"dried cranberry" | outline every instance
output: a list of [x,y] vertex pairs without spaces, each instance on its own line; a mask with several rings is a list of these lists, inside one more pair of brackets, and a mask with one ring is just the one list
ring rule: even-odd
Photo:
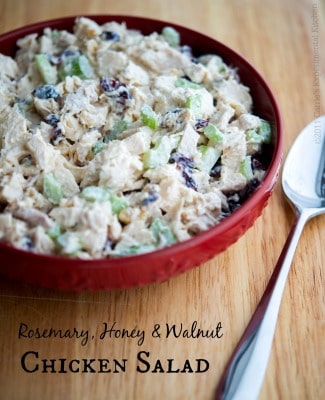
[[235,201],[231,200],[229,200],[228,203],[228,209],[222,208],[222,213],[223,217],[225,217],[229,215],[235,211],[235,210],[239,208],[241,204]]
[[197,185],[195,181],[191,175],[192,175],[193,171],[195,165],[193,160],[192,159],[187,157],[183,154],[178,152],[171,154],[171,161],[176,163],[179,169],[180,168],[181,169],[183,178],[184,178],[185,184],[187,187],[192,188],[192,189],[197,191]]
[[54,86],[46,84],[34,89],[32,93],[35,97],[36,97],[40,99],[48,99],[53,98],[55,101],[59,96],[59,94]]
[[78,50],[67,49],[63,51],[62,56],[66,58],[68,58],[74,56],[80,55],[80,51]]
[[60,127],[56,126],[53,130],[52,136],[51,139],[51,143],[54,145],[56,145],[62,141],[63,139],[62,131]]
[[104,92],[109,93],[110,97],[116,97],[119,104],[125,105],[126,100],[128,100],[132,98],[132,97],[127,86],[123,83],[116,79],[112,78],[101,77],[100,80],[100,86]]
[[155,201],[159,198],[159,196],[157,192],[151,190],[148,194],[144,199],[142,203],[142,204],[146,206],[147,205]]
[[175,162],[183,168],[186,168],[192,170],[194,167],[194,163],[192,159],[179,152],[176,152],[171,155],[171,161],[174,162]]
[[258,154],[258,153],[252,156],[252,166],[253,170],[257,170],[255,169],[261,170],[265,170],[265,166],[264,163],[261,158],[262,156],[262,154]]
[[106,41],[119,41],[120,39],[120,35],[117,33],[113,31],[104,30],[100,35],[100,39]]
[[191,47],[187,45],[182,45],[180,49],[181,53],[185,55],[191,60],[195,57],[193,57],[192,49]]
[[197,119],[194,127],[196,128],[194,129],[200,129],[208,125],[209,123],[210,122],[206,119]]
[[49,124],[54,127],[56,127],[59,122],[59,117],[55,114],[49,114],[45,117],[45,121]]
[[239,191],[240,201],[242,202],[246,200],[256,189],[259,186],[260,182],[257,178],[252,178],[241,191]]
[[110,250],[112,249],[114,245],[112,241],[108,236],[103,247],[102,251],[105,253],[105,252]]
[[210,173],[211,174],[209,175],[215,179],[219,179],[221,175],[221,173],[222,167],[220,163],[218,165],[218,163],[211,169]]
[[131,95],[126,85],[124,84],[120,84],[119,89],[118,87],[119,96],[125,99],[131,99]]
[[228,192],[226,195],[227,198],[228,208],[227,210],[222,210],[226,213],[231,213],[237,209],[240,205],[244,203],[256,189],[259,186],[260,182],[258,179],[254,178],[248,182],[244,188],[237,192],[235,191]]
[[126,104],[126,100],[130,100],[132,97],[126,85],[125,84],[121,84],[118,89],[118,97],[117,101],[119,104],[124,105]]
[[34,246],[33,239],[29,236],[25,236],[24,238],[23,236],[22,242],[23,248],[30,251],[31,250],[33,250]]
[[182,109],[180,108],[176,108],[174,109],[173,109],[170,111],[169,112],[174,114],[178,114],[182,112]]
[[196,191],[198,190],[197,184],[193,178],[193,177],[189,175],[184,169],[182,174],[185,181],[185,185],[190,188]]
[[120,82],[117,80],[113,78],[100,77],[100,85],[104,92],[111,92],[117,90],[120,85]]
[[49,56],[49,60],[52,65],[57,65],[61,64],[62,60],[61,56],[58,56],[50,54]]

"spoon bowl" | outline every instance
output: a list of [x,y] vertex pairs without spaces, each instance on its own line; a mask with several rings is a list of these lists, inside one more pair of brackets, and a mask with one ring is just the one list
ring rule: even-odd
[[319,208],[325,206],[325,174],[324,170],[325,160],[325,143],[324,139],[325,131],[325,116],[324,116],[313,121],[308,125],[304,129],[295,141],[287,156],[282,175],[282,184],[283,190],[287,197],[295,206],[299,210],[306,208]]
[[216,400],[252,400],[257,399],[263,382],[270,354],[283,292],[294,254],[299,239],[306,222],[313,217],[325,213],[325,115],[318,118],[305,127],[295,141],[287,156],[282,175],[282,187],[287,198],[294,208],[295,212],[295,221],[266,289],[246,329],[232,355],[219,382],[216,393]]

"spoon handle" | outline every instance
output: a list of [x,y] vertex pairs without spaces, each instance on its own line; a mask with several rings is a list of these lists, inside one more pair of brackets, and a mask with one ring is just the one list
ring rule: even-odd
[[296,214],[296,218],[266,289],[257,307],[226,368],[217,387],[216,396],[216,400],[252,400],[257,399],[262,385],[270,354],[282,296],[294,254],[303,229],[310,216],[307,209]]

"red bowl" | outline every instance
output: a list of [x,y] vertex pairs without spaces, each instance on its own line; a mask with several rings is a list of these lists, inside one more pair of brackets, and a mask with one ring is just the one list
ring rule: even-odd
[[[237,69],[241,82],[250,88],[254,104],[254,113],[271,122],[273,133],[273,139],[269,156],[269,165],[264,179],[259,187],[243,205],[217,225],[206,231],[190,239],[167,248],[144,254],[110,259],[83,260],[36,254],[14,248],[0,242],[0,274],[20,281],[45,287],[67,290],[94,290],[127,288],[166,280],[203,263],[223,251],[241,237],[260,215],[267,203],[278,177],[283,152],[283,127],[279,108],[271,89],[263,78],[247,60],[223,44],[212,38],[184,27],[162,21],[139,17],[114,15],[91,15],[88,17],[102,24],[109,21],[125,22],[128,28],[141,30],[145,34],[160,30],[167,25],[172,26],[180,32],[183,43],[191,46],[195,54],[215,53],[221,56],[227,64]],[[17,39],[34,32],[41,33],[45,27],[71,30],[76,16],[72,16],[33,24],[15,30],[0,36],[0,48],[2,53],[13,56],[15,52]]]

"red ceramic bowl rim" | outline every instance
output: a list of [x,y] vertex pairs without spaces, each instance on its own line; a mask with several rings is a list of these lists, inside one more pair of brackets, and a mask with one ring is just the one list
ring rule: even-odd
[[128,267],[129,263],[146,262],[161,256],[172,258],[174,254],[187,249],[194,248],[204,242],[226,232],[240,221],[249,210],[256,204],[265,201],[265,194],[272,191],[278,177],[283,155],[283,124],[280,110],[276,99],[270,86],[262,76],[247,59],[223,43],[212,37],[200,32],[178,24],[158,19],[137,16],[114,14],[81,14],[79,15],[69,16],[32,23],[20,28],[15,29],[0,35],[0,43],[9,40],[9,48],[13,49],[17,39],[34,32],[38,32],[46,27],[51,27],[71,23],[71,28],[75,19],[79,17],[87,17],[101,23],[112,21],[127,22],[135,22],[139,24],[148,22],[162,26],[171,26],[178,30],[180,30],[197,35],[202,39],[206,39],[214,41],[217,46],[224,49],[233,55],[250,69],[264,89],[274,110],[275,120],[275,125],[277,129],[277,134],[273,154],[264,178],[261,183],[251,196],[236,210],[222,221],[209,229],[191,238],[168,247],[156,250],[151,252],[127,256],[91,259],[70,259],[66,257],[58,255],[48,255],[30,252],[26,250],[19,249],[5,243],[0,243],[0,249],[10,249],[10,251],[16,252],[40,259],[47,260],[63,260],[75,267],[92,264],[95,266],[98,261],[105,261],[105,266],[102,268],[111,268],[109,269]]

